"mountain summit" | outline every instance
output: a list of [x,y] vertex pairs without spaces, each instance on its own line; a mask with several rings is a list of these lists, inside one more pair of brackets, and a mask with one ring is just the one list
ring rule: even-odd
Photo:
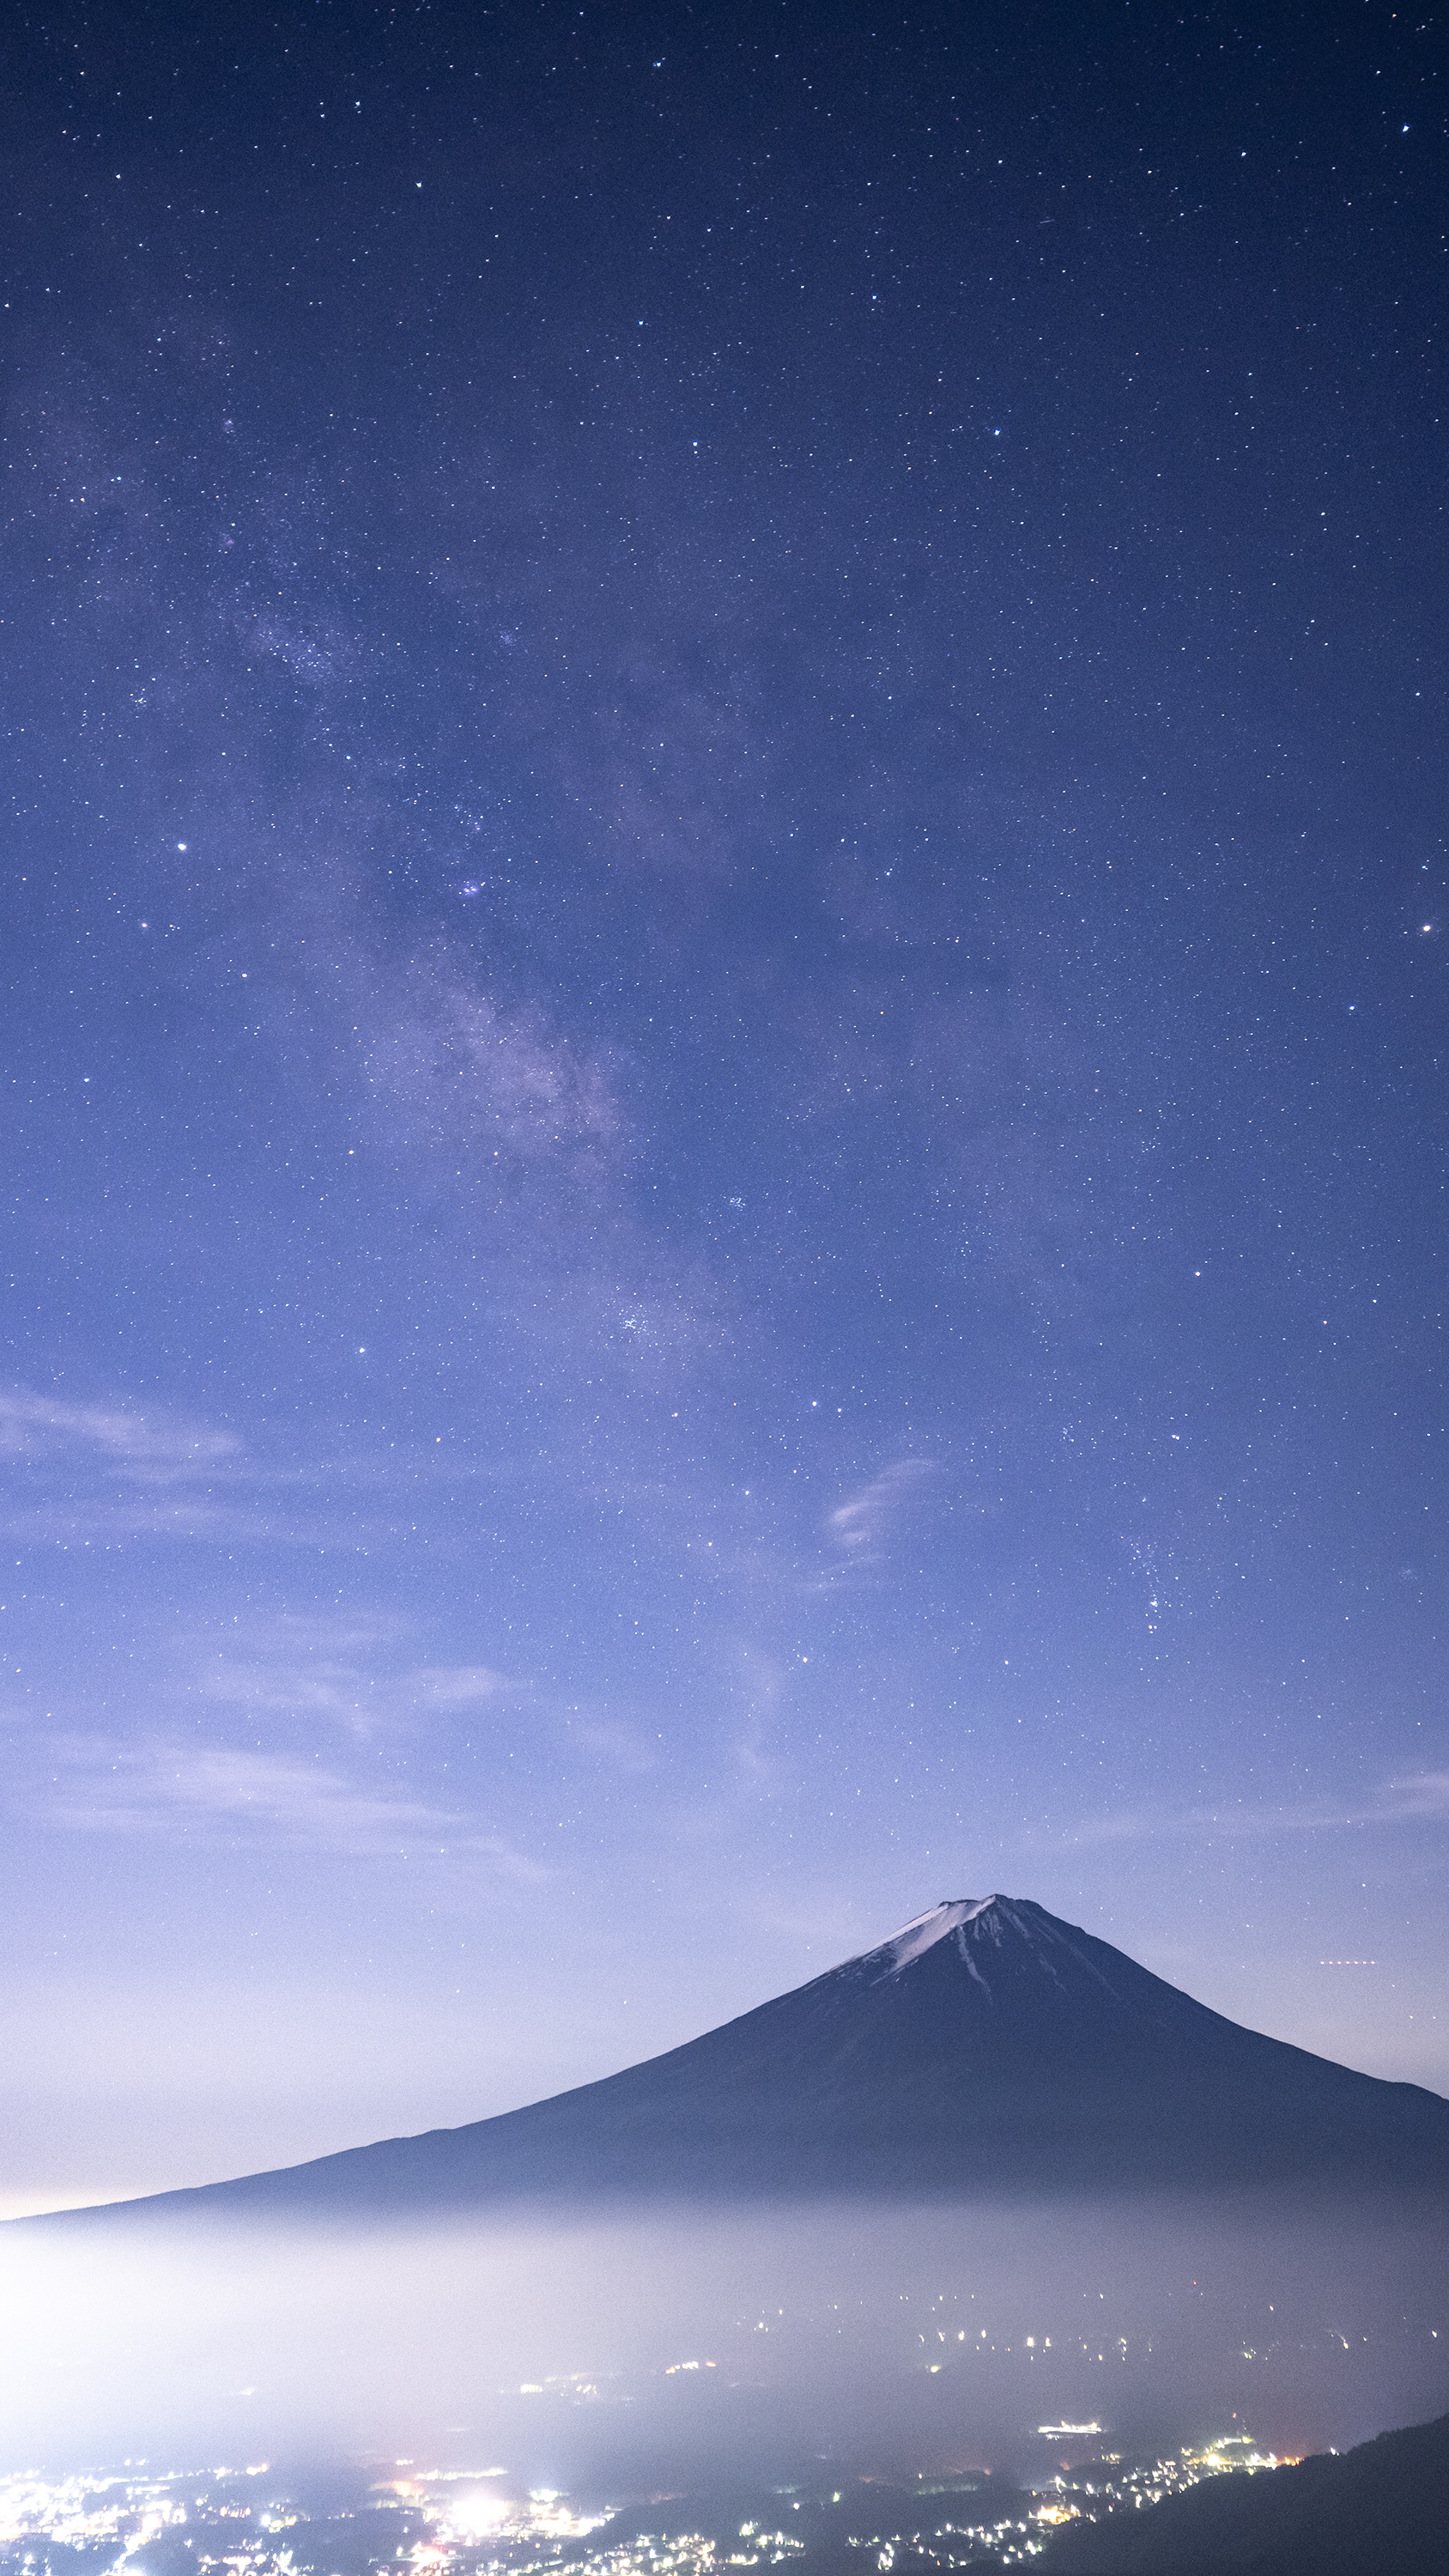
[[691,2042],[611,2077],[476,2124],[378,2143],[277,2172],[121,2206],[129,2212],[335,2217],[440,2215],[525,2201],[739,2200],[851,2193],[877,2197],[960,2196],[989,2191],[1209,2187],[1318,2181],[1397,2187],[1449,2184],[1449,2102],[1415,2086],[1379,2081],[1236,2025],[1034,1902],[997,1895],[939,1902],[876,1947]]

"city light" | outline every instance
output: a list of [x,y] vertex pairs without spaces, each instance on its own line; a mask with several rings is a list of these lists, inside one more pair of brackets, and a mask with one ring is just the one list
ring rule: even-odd
[[[32,2472],[0,2479],[0,2549],[26,2567],[44,2565],[48,2544],[83,2550],[104,2576],[147,2576],[145,2551],[160,2535],[183,2526],[198,2576],[310,2576],[344,2554],[338,2527],[362,2512],[395,2518],[395,2541],[369,2559],[379,2576],[557,2576],[566,2562],[570,2576],[724,2576],[724,2571],[782,2567],[804,2556],[807,2541],[783,2524],[802,2507],[777,2495],[770,2515],[742,2521],[729,2535],[636,2533],[610,2547],[606,2532],[613,2510],[586,2511],[552,2487],[518,2491],[502,2468],[441,2471],[399,2460],[400,2475],[367,2489],[358,2508],[312,2523],[294,2496],[273,2485],[268,2465],[156,2474],[133,2460],[121,2468],[48,2479]],[[842,2535],[863,2576],[890,2576],[899,2556],[941,2572],[1034,2559],[1051,2527],[1141,2509],[1209,2478],[1285,2466],[1244,2430],[1136,2465],[1105,2451],[1038,2484],[1007,2513],[992,2512],[988,2481],[982,2484],[980,2517],[965,2521],[923,2515],[910,2529],[857,2528]],[[1092,2442],[1103,2434],[1098,2422],[1038,2426],[1044,2437]]]

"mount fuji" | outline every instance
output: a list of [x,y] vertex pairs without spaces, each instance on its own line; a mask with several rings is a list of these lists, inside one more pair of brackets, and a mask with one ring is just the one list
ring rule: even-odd
[[727,2202],[849,2194],[880,2198],[958,2198],[982,2194],[1322,2184],[1415,2190],[1449,2184],[1449,2101],[1418,2087],[1372,2078],[1235,2024],[1035,1903],[1000,1895],[938,1903],[878,1946],[687,2044],[607,2078],[479,2123],[366,2145],[287,2169],[24,2224],[72,2227],[96,2218],[432,2219],[529,2203]]

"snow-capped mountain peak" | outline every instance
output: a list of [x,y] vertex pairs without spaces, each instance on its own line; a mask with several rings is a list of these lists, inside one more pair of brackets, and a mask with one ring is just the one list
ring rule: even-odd
[[[1340,2177],[1360,2186],[1449,2189],[1449,2103],[1409,2086],[1383,2083],[1231,2023],[1086,1930],[1058,1919],[1033,1900],[998,1895],[939,1901],[876,1946],[696,2039],[605,2079],[466,2127],[386,2140],[283,2171],[131,2205],[138,2218],[170,2212],[417,2215],[531,2203],[678,2202],[852,2194],[966,2196],[991,2191],[1222,2187]],[[47,2227],[89,2224],[93,2214],[48,2219]]]
[[895,1974],[921,1958],[940,1941],[961,1928],[999,1900],[994,1897],[942,1901],[911,1920],[879,1947],[877,1954],[886,1960],[885,1974]]

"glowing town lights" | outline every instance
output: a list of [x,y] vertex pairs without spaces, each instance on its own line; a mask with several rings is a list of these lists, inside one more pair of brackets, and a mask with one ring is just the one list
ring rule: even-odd
[[509,2500],[500,2494],[481,2491],[453,2500],[449,2506],[448,2519],[454,2531],[460,2534],[480,2535],[499,2530],[508,2518],[510,2510]]
[[[400,2517],[394,2576],[483,2576],[480,2549],[492,2551],[486,2576],[551,2576],[566,2542],[572,2576],[701,2576],[789,2567],[807,2546],[774,2502],[766,2518],[742,2521],[735,2540],[694,2532],[665,2536],[643,2532],[611,2547],[605,2527],[596,2546],[588,2538],[612,2519],[610,2512],[574,2513],[561,2490],[508,2488],[503,2468],[436,2470],[399,2460],[400,2475],[371,2489],[371,2507]],[[0,2479],[0,2553],[42,2541],[91,2552],[103,2547],[113,2576],[145,2576],[147,2545],[178,2525],[189,2525],[188,2546],[218,2576],[300,2576],[293,2553],[299,2505],[247,2487],[267,2466],[133,2476],[127,2472],[95,2472],[50,2481],[33,2474]],[[965,2567],[989,2549],[997,2563],[1015,2566],[1035,2556],[1049,2527],[1137,2510],[1210,2478],[1283,2466],[1247,2432],[1229,2434],[1143,2466],[1101,2447],[1102,2426],[1095,2421],[1041,2425],[1043,2436],[1086,2443],[1087,2463],[1036,2482],[1036,2501],[999,2519],[939,2524],[930,2556],[937,2567]],[[920,2549],[922,2534],[870,2529],[848,2535],[847,2547],[863,2552],[858,2575],[890,2576],[901,2552]]]

